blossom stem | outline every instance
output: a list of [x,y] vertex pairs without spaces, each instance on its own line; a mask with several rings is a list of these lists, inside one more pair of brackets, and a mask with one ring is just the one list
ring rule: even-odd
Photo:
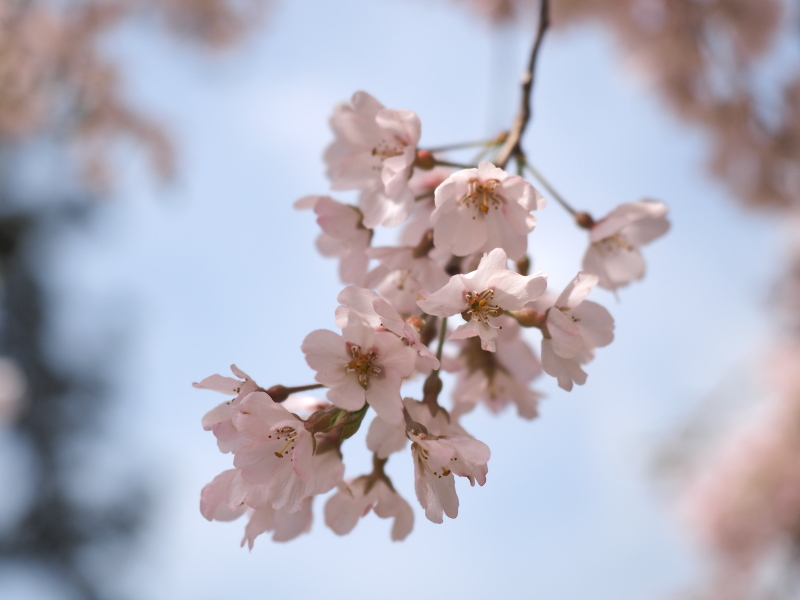
[[[431,371],[423,385],[423,395],[422,402],[428,406],[431,413],[434,417],[440,410],[444,410],[438,403],[438,397],[443,387],[439,372],[441,368],[441,360],[446,330],[447,316],[442,320],[436,357],[440,362],[440,369]],[[410,415],[407,418],[407,429]]]
[[442,319],[441,329],[439,337],[438,346],[437,350],[436,357],[439,361],[441,361],[446,332],[447,316]]
[[435,164],[439,166],[446,166],[463,169],[468,169],[475,168],[475,165],[471,165],[460,163],[458,163],[436,159]]
[[316,383],[318,384],[310,384],[303,386],[298,386],[287,388],[290,393],[296,393],[306,391],[323,388],[326,387],[322,384]]
[[458,143],[425,149],[432,153],[449,151],[477,147],[487,147],[501,145],[508,137],[508,132],[503,132],[492,138],[485,140]]
[[553,187],[534,166],[525,160],[524,166],[537,180],[559,204],[573,216],[576,216],[578,213]]
[[279,403],[285,401],[290,394],[322,388],[326,386],[318,383],[316,384],[311,384],[303,386],[287,387],[279,384],[271,387],[265,391],[271,397],[273,401]]
[[549,11],[549,0],[540,0],[540,10],[537,30],[527,69],[522,78],[522,94],[520,108],[507,138],[501,149],[495,164],[500,168],[504,168],[510,159],[522,155],[521,140],[531,116],[531,98],[537,59],[544,36],[550,24]]
[[430,197],[434,197],[434,192],[432,189],[431,191],[425,192],[414,197],[415,202],[416,201],[420,201]]

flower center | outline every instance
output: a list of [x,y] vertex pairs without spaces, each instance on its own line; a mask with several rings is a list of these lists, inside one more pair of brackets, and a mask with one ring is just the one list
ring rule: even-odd
[[617,253],[621,251],[634,251],[634,246],[627,241],[621,234],[616,234],[611,236],[604,238],[598,242],[604,252],[611,254]]
[[[500,181],[496,179],[490,179],[485,181],[475,178],[468,180],[468,192],[459,199],[459,203],[476,208],[479,214],[487,214],[491,208],[499,209],[503,202],[502,196],[495,190]],[[473,220],[477,217],[473,215]]]
[[347,346],[351,356],[351,360],[346,364],[345,371],[348,373],[354,373],[358,381],[362,388],[366,389],[368,385],[370,376],[377,376],[381,374],[382,370],[380,366],[376,364],[377,356],[374,351],[370,351],[363,353],[360,346],[347,342]]
[[375,146],[373,147],[371,152],[372,156],[379,158],[381,162],[386,159],[403,154],[404,149],[408,144],[398,137],[396,137],[391,142],[383,139]]
[[[415,454],[418,462],[422,470],[440,479],[448,476],[452,473],[447,467],[441,466],[439,470],[434,470],[428,465],[429,454],[428,450],[417,443],[413,441],[412,446],[412,454]],[[450,460],[457,460],[455,457]]]
[[504,310],[499,305],[491,304],[494,296],[493,290],[485,290],[479,293],[471,292],[465,292],[465,298],[467,309],[463,312],[472,319],[487,324],[489,321],[489,317],[497,317],[503,314]]
[[278,435],[276,437],[277,440],[282,440],[281,436],[284,436],[285,442],[282,448],[274,453],[276,457],[283,458],[287,452],[287,447],[290,450],[294,449],[293,443],[297,440],[298,435],[295,429],[289,426],[285,426],[275,431]]

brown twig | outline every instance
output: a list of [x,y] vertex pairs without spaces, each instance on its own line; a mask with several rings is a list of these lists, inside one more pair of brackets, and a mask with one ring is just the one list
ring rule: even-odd
[[538,27],[527,69],[522,79],[522,95],[520,108],[514,123],[509,132],[508,138],[501,149],[496,161],[497,166],[504,168],[512,157],[522,154],[521,141],[531,115],[531,95],[533,87],[536,63],[542,41],[550,23],[549,10],[549,0],[541,0]]

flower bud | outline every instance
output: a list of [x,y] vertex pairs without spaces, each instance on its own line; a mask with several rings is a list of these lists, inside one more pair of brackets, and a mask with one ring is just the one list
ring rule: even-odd
[[428,151],[422,150],[418,150],[415,158],[414,167],[423,170],[432,170],[436,165],[436,161],[432,153]]
[[517,272],[521,275],[526,276],[529,274],[530,266],[530,259],[528,255],[526,255],[516,262]]
[[274,402],[280,403],[286,400],[290,394],[289,389],[285,386],[279,384],[273,386],[266,390],[267,393]]
[[591,229],[595,225],[595,221],[593,219],[588,213],[584,212],[580,212],[575,215],[575,220],[578,225],[582,228],[587,229]]

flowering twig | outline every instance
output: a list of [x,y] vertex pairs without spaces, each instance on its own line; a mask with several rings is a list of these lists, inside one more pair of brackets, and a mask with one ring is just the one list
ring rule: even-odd
[[527,69],[522,79],[522,96],[520,108],[513,125],[495,163],[499,168],[504,168],[511,158],[522,154],[521,141],[531,115],[531,95],[534,81],[535,67],[540,47],[545,33],[549,26],[549,0],[541,0],[538,26],[536,36],[530,57]]

